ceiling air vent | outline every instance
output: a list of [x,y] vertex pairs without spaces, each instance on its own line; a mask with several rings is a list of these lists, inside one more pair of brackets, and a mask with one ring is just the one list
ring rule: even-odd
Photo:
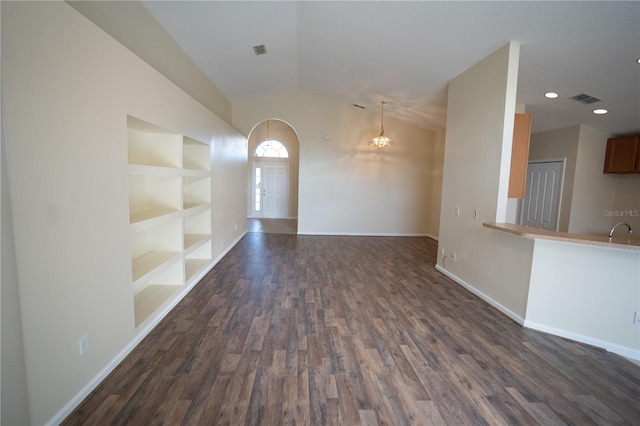
[[253,47],[254,52],[256,56],[258,55],[262,55],[267,53],[266,48],[264,44],[260,45],[258,45]]
[[572,97],[571,99],[575,100],[584,104],[589,104],[601,101],[601,99],[599,99],[590,95],[586,94],[582,93],[584,94],[577,95]]

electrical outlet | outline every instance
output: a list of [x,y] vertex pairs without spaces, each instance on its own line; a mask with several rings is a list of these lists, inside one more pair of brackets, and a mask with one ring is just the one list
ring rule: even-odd
[[477,219],[478,217],[478,211],[476,210],[474,210],[473,217],[473,219]]
[[81,356],[85,355],[89,348],[88,336],[87,335],[83,335],[79,340],[79,352]]
[[457,253],[453,252],[451,258],[452,256],[452,258],[455,262],[456,258],[456,254]]
[[460,215],[460,207],[456,207],[455,211],[455,215],[458,216]]
[[640,325],[640,311],[636,311],[634,317],[634,324],[636,325]]
[[441,255],[443,255],[444,257],[445,253],[445,249],[443,246],[441,249]]

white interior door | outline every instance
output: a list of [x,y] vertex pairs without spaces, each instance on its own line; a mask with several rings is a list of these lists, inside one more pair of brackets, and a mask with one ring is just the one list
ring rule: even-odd
[[558,230],[560,204],[564,166],[563,160],[553,161],[533,161],[528,163],[526,189],[525,198],[523,202],[521,217],[521,225],[528,226],[556,231]]
[[262,194],[262,200],[261,205],[263,218],[277,218],[282,219],[287,218],[288,204],[288,164],[280,164],[260,163],[261,170]]

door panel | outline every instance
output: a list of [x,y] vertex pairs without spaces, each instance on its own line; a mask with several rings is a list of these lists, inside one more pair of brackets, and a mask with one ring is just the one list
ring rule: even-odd
[[523,204],[521,222],[522,225],[544,229],[557,231],[560,205],[560,198],[564,165],[563,161],[547,161],[545,162],[530,162],[528,166],[525,198]]
[[284,164],[268,164],[262,163],[263,177],[262,185],[263,209],[263,213],[262,217],[267,218],[287,218],[288,196],[288,165]]

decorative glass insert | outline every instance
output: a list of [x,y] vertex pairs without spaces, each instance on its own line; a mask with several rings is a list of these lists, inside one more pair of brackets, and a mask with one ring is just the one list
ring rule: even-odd
[[266,140],[258,145],[254,153],[254,157],[260,157],[283,158],[288,158],[288,152],[285,146],[280,142],[276,140]]
[[254,210],[257,212],[261,211],[261,171],[260,167],[256,167],[255,170],[255,203]]

